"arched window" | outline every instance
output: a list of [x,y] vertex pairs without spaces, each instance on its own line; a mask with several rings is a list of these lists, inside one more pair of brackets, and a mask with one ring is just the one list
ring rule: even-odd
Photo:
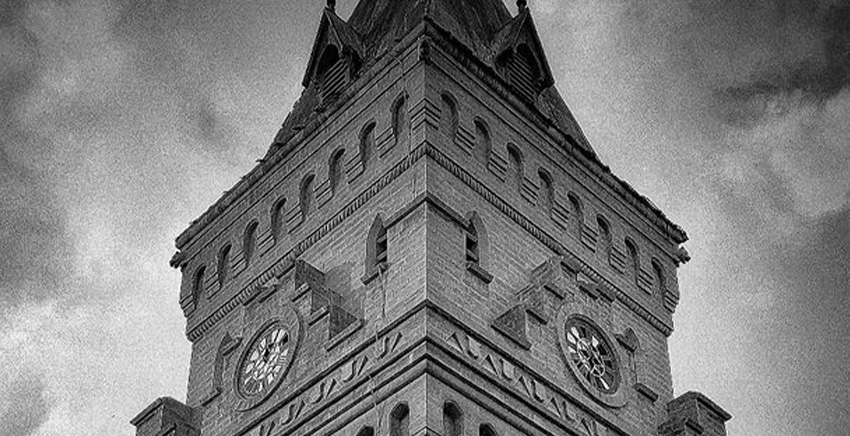
[[441,129],[449,138],[454,139],[457,133],[458,127],[458,114],[456,101],[449,93],[443,93],[441,96],[441,101],[442,105],[441,110]]
[[359,143],[359,149],[361,161],[364,171],[367,167],[367,165],[373,154],[375,146],[374,130],[376,125],[375,122],[369,122],[363,129],[360,134]]
[[474,223],[470,222],[466,234],[465,253],[465,261],[478,265],[480,261],[478,238],[477,230]]
[[356,436],[374,436],[375,434],[374,428],[370,426],[364,426],[364,427],[360,429]]
[[552,179],[548,172],[544,169],[540,168],[538,174],[541,185],[540,202],[547,214],[551,213],[554,202],[554,189]]
[[508,143],[507,148],[508,154],[510,159],[511,169],[514,186],[521,192],[524,177],[523,158],[519,149],[514,144]]
[[574,226],[575,232],[578,238],[581,238],[584,220],[583,209],[582,204],[578,197],[573,193],[568,193],[568,200],[570,203],[572,209]]
[[625,243],[628,259],[628,265],[630,274],[632,274],[636,283],[637,283],[639,276],[640,267],[639,258],[639,253],[637,247],[634,242],[630,239],[626,237]]
[[407,134],[408,125],[407,114],[407,99],[405,95],[402,95],[397,98],[392,107],[392,123],[393,133],[396,143]]
[[370,277],[378,273],[378,269],[382,269],[386,268],[388,260],[388,251],[387,230],[384,225],[381,215],[379,213],[375,218],[370,229],[367,239],[365,270],[366,277]]
[[252,221],[246,228],[243,235],[243,255],[246,268],[250,263],[254,254],[256,242],[258,224],[256,221]]
[[462,417],[462,413],[458,406],[451,402],[446,402],[443,407],[443,436],[461,436],[463,433],[462,424],[463,426]]
[[219,286],[223,288],[229,278],[230,266],[230,261],[231,245],[229,244],[224,245],[219,252],[217,262],[217,273]]
[[601,216],[597,216],[597,224],[599,235],[598,245],[600,253],[604,254],[604,259],[608,262],[612,247],[612,236],[610,226],[605,218]]
[[272,236],[276,244],[283,236],[285,213],[286,198],[279,198],[274,204],[271,210],[271,217],[270,217]]
[[342,166],[343,166],[344,149],[338,149],[331,157],[329,164],[329,179],[331,192],[335,194],[342,176],[343,170]]
[[300,202],[302,218],[305,219],[311,211],[314,193],[313,183],[314,185],[314,175],[309,174],[303,178],[300,187],[300,194],[299,198]]
[[477,212],[472,212],[466,217],[467,223],[467,227],[465,233],[465,260],[485,270],[488,265],[487,259],[488,253],[488,243],[486,230],[483,222]]
[[481,424],[479,428],[479,436],[497,436],[497,434],[491,425],[487,424]]
[[480,162],[486,165],[489,161],[492,147],[490,133],[486,124],[481,119],[476,119],[474,123],[475,125],[475,143],[473,151],[473,156]]
[[403,403],[396,406],[390,414],[390,436],[409,436],[409,409],[407,405]]
[[199,302],[202,295],[204,291],[205,270],[205,266],[200,266],[196,271],[193,277],[192,286],[192,293],[195,304]]
[[655,259],[652,259],[652,265],[656,287],[659,292],[666,292],[666,278],[665,273],[659,262]]

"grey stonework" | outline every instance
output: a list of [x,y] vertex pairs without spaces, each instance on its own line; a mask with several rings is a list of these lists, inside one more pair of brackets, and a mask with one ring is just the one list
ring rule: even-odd
[[[304,82],[306,88],[262,162],[178,238],[178,250],[171,263],[184,273],[180,297],[193,347],[186,404],[161,398],[133,420],[138,435],[312,435],[427,434],[626,435],[725,434],[726,412],[696,392],[673,399],[667,339],[673,330],[672,314],[680,297],[675,269],[687,259],[684,232],[600,162],[553,86],[528,8],[513,18],[498,0],[411,1],[362,0],[348,23],[326,9]],[[263,400],[246,402],[236,390],[239,361],[260,326],[285,312],[298,318],[298,342],[282,383]],[[570,364],[564,330],[566,320],[576,315],[592,322],[610,347],[619,369],[619,386],[613,393],[597,393]],[[379,215],[387,238],[379,240],[373,227]],[[636,245],[638,256],[630,259],[626,238]],[[320,93],[325,81],[332,80],[333,92]],[[531,70],[537,79],[516,85]],[[461,20],[479,23],[462,32]],[[522,51],[525,64],[509,64]],[[227,280],[219,283],[216,271],[227,271]],[[578,216],[570,196],[582,203]],[[598,222],[608,225],[600,241]],[[482,14],[477,21],[457,14]],[[244,246],[254,251],[246,263]],[[229,256],[219,254],[229,244]]]

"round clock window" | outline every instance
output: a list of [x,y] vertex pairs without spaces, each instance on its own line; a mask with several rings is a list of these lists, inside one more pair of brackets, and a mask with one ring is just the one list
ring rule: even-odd
[[255,340],[242,363],[239,373],[239,391],[243,396],[248,397],[258,396],[268,392],[284,374],[292,353],[293,342],[289,332],[279,323],[275,323],[265,329]]
[[241,354],[234,378],[236,392],[241,399],[237,405],[236,409],[242,411],[250,410],[269,398],[286,377],[294,358],[299,340],[300,328],[297,316],[290,308],[282,310],[279,317],[269,320],[259,326]]
[[583,380],[591,387],[605,394],[612,394],[618,390],[620,382],[620,373],[616,355],[610,343],[600,330],[583,317],[573,316],[566,321],[565,330],[565,346],[567,357],[577,377]]

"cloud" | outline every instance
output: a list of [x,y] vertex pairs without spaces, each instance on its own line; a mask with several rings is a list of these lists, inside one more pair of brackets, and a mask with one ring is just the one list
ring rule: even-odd
[[45,397],[45,387],[43,383],[38,377],[25,374],[17,374],[13,380],[2,380],[2,397],[0,397],[0,430],[4,434],[9,435],[28,436],[34,434],[37,428],[47,420],[51,406]]
[[733,413],[729,434],[837,434],[847,425],[838,408],[850,401],[847,379],[837,364],[847,349],[838,332],[850,329],[844,265],[850,263],[845,225],[850,208],[850,77],[849,4],[838,1],[652,1],[619,2],[574,1],[551,16],[536,17],[560,88],[598,153],[614,172],[637,187],[687,230],[691,239],[686,245],[694,260],[679,270],[682,300],[675,317],[677,330],[670,339],[675,390],[700,389]]

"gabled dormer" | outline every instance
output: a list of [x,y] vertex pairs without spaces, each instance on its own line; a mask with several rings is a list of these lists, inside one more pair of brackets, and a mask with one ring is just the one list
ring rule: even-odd
[[320,99],[320,107],[326,107],[340,95],[357,74],[364,58],[364,50],[360,37],[354,29],[337,15],[329,1],[329,6],[324,10],[313,46],[305,75],[302,84],[306,87],[314,87]]
[[543,90],[554,84],[554,80],[534,23],[528,8],[523,7],[518,14],[498,32],[494,38],[493,45],[496,55],[496,68],[521,99],[533,104],[537,103],[537,98]]

